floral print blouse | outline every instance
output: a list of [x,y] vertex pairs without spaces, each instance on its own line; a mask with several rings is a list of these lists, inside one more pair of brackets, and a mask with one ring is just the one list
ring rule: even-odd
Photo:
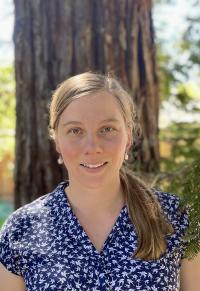
[[24,278],[27,291],[40,291],[49,290],[59,291],[72,290],[88,291],[129,290],[176,291],[180,290],[180,265],[187,242],[182,239],[188,224],[188,215],[187,211],[182,212],[178,209],[180,201],[179,196],[159,191],[155,191],[165,215],[175,228],[175,234],[167,236],[167,250],[159,259],[153,260],[132,259],[132,255],[137,246],[137,237],[135,228],[128,215],[127,205],[123,206],[117,219],[100,252],[96,250],[71,208],[64,189],[69,185],[69,180],[60,183],[55,190],[14,211],[5,222],[0,232],[0,262],[10,271]]

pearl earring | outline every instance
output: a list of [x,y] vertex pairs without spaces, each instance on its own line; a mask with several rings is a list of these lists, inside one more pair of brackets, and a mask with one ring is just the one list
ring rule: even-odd
[[125,158],[123,159],[128,160],[129,157],[128,156],[127,151],[125,154]]
[[63,164],[63,160],[61,155],[60,155],[57,161],[59,165],[60,164]]

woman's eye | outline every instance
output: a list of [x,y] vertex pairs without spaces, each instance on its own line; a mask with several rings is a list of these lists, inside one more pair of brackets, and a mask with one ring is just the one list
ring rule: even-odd
[[105,132],[110,132],[114,131],[114,128],[110,127],[105,127],[104,129],[103,127],[103,132],[105,129]]
[[[70,129],[69,129],[67,133],[70,133],[74,135],[78,135],[81,134],[81,129],[79,128],[72,128]],[[114,128],[110,127],[105,127],[101,130],[103,133],[112,132],[114,131]]]
[[69,130],[68,133],[72,133],[76,135],[80,132],[80,129],[78,128],[73,128]]

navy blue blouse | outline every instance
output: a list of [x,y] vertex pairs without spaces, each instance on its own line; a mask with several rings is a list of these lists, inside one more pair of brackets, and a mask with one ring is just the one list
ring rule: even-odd
[[0,262],[12,273],[23,276],[27,291],[60,290],[78,290],[83,291],[94,290],[116,290],[167,291],[171,290],[178,291],[180,287],[180,266],[186,244],[182,238],[188,225],[188,215],[186,211],[182,212],[178,209],[180,201],[178,196],[157,190],[155,193],[167,218],[175,228],[175,234],[167,236],[167,250],[159,259],[153,260],[132,259],[132,255],[137,246],[137,237],[134,225],[130,221],[128,214],[127,206],[123,207],[111,231],[104,244],[102,251],[98,252],[92,243],[72,210],[64,190],[70,183],[66,181],[59,184],[55,190],[18,209],[9,216],[0,232]]

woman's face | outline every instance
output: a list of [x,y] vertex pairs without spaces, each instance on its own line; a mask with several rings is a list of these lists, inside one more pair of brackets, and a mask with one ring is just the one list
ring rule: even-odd
[[82,185],[90,187],[97,187],[114,182],[116,178],[119,179],[119,171],[124,160],[125,151],[130,147],[130,140],[131,130],[126,127],[122,114],[121,109],[115,97],[111,94],[105,91],[101,91],[89,95],[83,96],[78,99],[71,102],[61,115],[56,133],[56,149],[61,154],[68,172],[69,180],[77,182]]

